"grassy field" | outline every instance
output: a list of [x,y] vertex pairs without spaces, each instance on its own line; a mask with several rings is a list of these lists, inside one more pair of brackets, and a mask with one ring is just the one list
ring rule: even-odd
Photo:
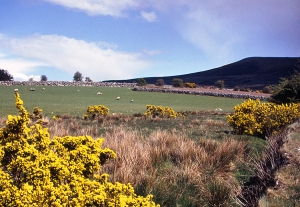
[[[14,89],[18,87],[19,93],[25,104],[25,106],[28,110],[32,110],[36,106],[42,109],[45,116],[59,115],[68,114],[72,116],[77,116],[82,117],[86,112],[87,107],[93,105],[104,105],[109,108],[111,113],[122,113],[127,115],[131,115],[137,113],[145,113],[147,104],[173,107],[172,108],[176,111],[189,110],[215,110],[217,107],[229,112],[233,111],[234,106],[244,101],[241,99],[236,99],[204,96],[200,96],[181,94],[157,93],[143,92],[137,92],[127,88],[95,87],[74,87],[72,86],[66,87],[44,86],[45,90],[42,90],[43,86],[36,86],[34,91],[30,91],[30,86],[0,86],[0,90],[1,94],[0,99],[0,116],[2,117],[8,114],[15,114],[16,112],[14,105]],[[116,100],[117,95],[121,97],[121,100]],[[95,95],[100,92],[104,95]],[[133,103],[129,101],[133,99]]]

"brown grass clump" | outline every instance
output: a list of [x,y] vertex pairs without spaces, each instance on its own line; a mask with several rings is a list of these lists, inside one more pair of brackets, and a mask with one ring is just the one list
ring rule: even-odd
[[50,120],[48,122],[48,128],[50,133],[52,137],[51,138],[54,136],[58,136],[60,137],[69,135],[72,136],[88,135],[94,137],[98,137],[98,129],[97,125],[91,125],[87,127],[80,120],[73,118],[69,118],[65,120],[59,117],[58,121]]
[[[145,194],[151,192],[162,206],[172,206],[179,203],[185,204],[187,206],[194,206],[201,201],[203,204],[212,202],[212,200],[229,204],[233,202],[229,197],[234,195],[238,191],[237,184],[234,178],[230,175],[234,169],[233,164],[238,157],[243,157],[244,151],[244,147],[243,143],[230,139],[219,142],[212,140],[201,140],[199,144],[191,140],[183,133],[177,130],[167,131],[158,130],[145,137],[136,131],[129,131],[124,128],[116,128],[106,134],[106,141],[104,145],[108,146],[116,152],[118,158],[114,161],[102,168],[104,172],[111,174],[112,182],[130,182],[140,193]],[[211,198],[218,195],[212,193],[212,188],[219,188],[219,193],[218,198]]]

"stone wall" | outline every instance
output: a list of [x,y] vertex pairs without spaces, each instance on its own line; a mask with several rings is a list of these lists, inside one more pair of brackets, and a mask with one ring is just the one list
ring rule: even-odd
[[176,88],[157,88],[139,87],[135,87],[134,90],[137,91],[154,92],[171,93],[182,94],[199,95],[203,95],[219,97],[237,98],[244,99],[254,99],[267,100],[269,96],[267,95],[252,94],[244,92],[231,92],[226,90],[214,91],[208,91],[199,89],[199,90],[178,89]]

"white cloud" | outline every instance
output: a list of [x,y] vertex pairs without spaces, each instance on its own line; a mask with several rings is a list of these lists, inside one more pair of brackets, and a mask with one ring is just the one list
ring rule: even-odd
[[67,8],[76,9],[85,12],[90,15],[104,15],[117,16],[117,17],[125,15],[124,11],[130,9],[135,8],[138,6],[138,2],[135,0],[43,0],[45,1],[62,6],[66,7]]
[[145,19],[146,21],[151,22],[155,22],[157,18],[157,16],[155,12],[149,12],[141,11],[140,13],[141,17]]
[[164,53],[162,51],[158,50],[146,50],[142,51],[142,53],[148,56],[152,56],[162,54],[160,53]]
[[294,8],[299,8],[300,2],[292,1],[283,1],[275,0],[271,2],[264,2],[256,0],[250,1],[220,1],[212,0],[210,1],[200,1],[196,4],[185,4],[186,9],[178,13],[181,18],[171,19],[177,30],[182,36],[186,40],[197,46],[207,57],[212,57],[224,63],[230,61],[250,56],[289,56],[298,52],[295,42],[300,43],[300,37],[295,34],[299,34],[300,30],[297,24],[299,24],[300,13]]
[[[25,38],[13,38],[2,35],[0,35],[0,43],[9,53],[23,57],[24,62],[13,62],[4,58],[10,65],[5,66],[10,69],[19,67],[24,68],[28,71],[31,68],[42,66],[54,67],[67,72],[73,75],[76,71],[80,71],[85,76],[87,76],[96,81],[112,79],[122,79],[131,78],[138,72],[146,68],[150,64],[142,58],[144,54],[140,53],[132,53],[114,50],[100,47],[102,44],[84,41],[57,35],[39,35],[38,34]],[[18,66],[19,63],[23,66]]]
[[0,57],[1,69],[4,69],[8,71],[14,78],[14,80],[19,81],[27,81],[30,79],[28,78],[33,78],[35,80],[40,80],[40,76],[38,75],[33,75],[37,70],[38,67],[47,66],[47,64],[40,61],[32,60],[24,59],[26,58],[13,57],[4,53],[0,51]]

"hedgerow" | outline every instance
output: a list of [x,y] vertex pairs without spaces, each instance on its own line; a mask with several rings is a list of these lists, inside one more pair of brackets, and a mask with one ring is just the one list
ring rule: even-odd
[[236,133],[241,134],[245,134],[256,135],[261,136],[277,133],[281,128],[290,124],[297,119],[300,118],[300,106],[294,103],[288,104],[283,104],[279,105],[274,103],[262,102],[261,103],[259,99],[255,100],[249,99],[241,104],[234,107],[234,115],[228,115],[227,118],[228,123],[232,126]]
[[106,206],[158,206],[152,200],[152,195],[142,197],[135,194],[131,184],[112,183],[108,181],[108,174],[101,174],[101,166],[110,159],[116,157],[115,152],[107,148],[101,149],[104,138],[94,139],[89,136],[73,136],[55,137],[51,140],[47,128],[45,128],[37,121],[34,125],[30,124],[30,115],[24,107],[18,92],[15,92],[16,106],[20,113],[19,115],[8,115],[5,127],[0,129],[0,206],[41,206],[45,207],[50,206]]

